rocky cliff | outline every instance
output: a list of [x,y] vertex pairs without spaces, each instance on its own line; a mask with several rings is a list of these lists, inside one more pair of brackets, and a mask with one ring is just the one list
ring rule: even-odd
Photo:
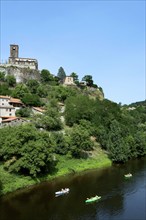
[[40,72],[39,70],[35,70],[28,68],[24,68],[16,66],[15,66],[8,64],[2,64],[4,65],[0,65],[0,72],[4,72],[6,76],[9,75],[14,75],[15,79],[16,77],[16,82],[18,83],[22,82],[25,83],[26,81],[26,80],[30,79],[34,79],[39,80],[40,78]]

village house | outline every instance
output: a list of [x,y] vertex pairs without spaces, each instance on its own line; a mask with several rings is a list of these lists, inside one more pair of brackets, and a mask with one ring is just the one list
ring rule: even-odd
[[24,105],[21,101],[20,99],[16,99],[9,96],[0,96],[0,117],[15,117],[15,114],[16,110],[17,110],[24,106]]
[[73,86],[71,85],[76,86],[75,82],[74,84],[74,80],[72,76],[66,76],[63,81],[63,85],[69,86]]
[[0,94],[0,126],[8,125],[8,124],[10,125],[19,124],[23,122],[24,120],[19,118],[15,116],[16,110],[17,110],[23,107],[24,105],[21,101],[20,99],[13,98],[9,96],[1,96]]
[[0,117],[7,117],[11,116],[15,117],[15,107],[9,103],[10,99],[10,97],[8,96],[0,96]]
[[0,122],[0,126],[2,127],[9,126],[7,125],[12,126],[19,125],[25,122],[27,122],[27,120],[17,117],[10,117],[6,118],[8,117],[3,117],[3,121],[1,117],[0,120],[1,118]]

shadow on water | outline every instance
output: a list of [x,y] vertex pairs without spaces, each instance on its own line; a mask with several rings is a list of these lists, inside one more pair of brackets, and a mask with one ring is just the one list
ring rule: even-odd
[[[12,219],[19,220],[70,220],[106,220],[110,219],[115,220],[144,220],[146,216],[145,215],[144,197],[146,188],[145,189],[146,177],[146,158],[141,158],[143,159],[131,161],[123,165],[115,165],[109,168],[98,170],[93,170],[89,172],[85,172],[64,177],[51,182],[45,182],[33,187],[32,189],[22,191],[8,195],[1,199],[0,204],[0,220],[7,220]],[[91,197],[96,195],[101,196],[101,200],[91,204],[86,205],[85,201],[87,197]],[[70,193],[55,198],[55,192],[67,187],[70,188]],[[126,181],[123,175],[130,172],[134,175],[132,178]],[[136,207],[140,208],[137,210],[134,208]]]

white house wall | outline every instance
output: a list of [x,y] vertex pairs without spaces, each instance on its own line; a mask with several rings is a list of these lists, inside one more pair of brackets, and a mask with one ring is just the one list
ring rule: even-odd
[[0,117],[8,117],[12,116],[15,117],[15,108],[11,107],[13,108],[0,107]]

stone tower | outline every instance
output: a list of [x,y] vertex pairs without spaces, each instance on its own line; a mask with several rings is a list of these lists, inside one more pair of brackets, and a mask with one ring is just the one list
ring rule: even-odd
[[18,58],[19,52],[19,47],[20,46],[16,45],[12,44],[14,45],[10,45],[10,57],[13,61],[13,59]]
[[11,44],[10,47],[10,56],[8,62],[8,64],[22,68],[38,69],[38,61],[36,59],[28,58],[20,58],[19,55],[19,46],[14,44]]

